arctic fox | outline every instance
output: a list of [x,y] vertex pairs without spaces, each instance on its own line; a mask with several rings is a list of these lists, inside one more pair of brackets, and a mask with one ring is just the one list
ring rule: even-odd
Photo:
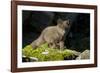
[[59,19],[57,21],[57,25],[55,26],[50,26],[44,29],[41,34],[36,40],[31,43],[32,48],[34,49],[40,45],[44,43],[48,43],[48,46],[51,48],[58,48],[63,49],[64,47],[65,33],[67,34],[69,30],[71,25],[70,24],[69,20],[65,20]]

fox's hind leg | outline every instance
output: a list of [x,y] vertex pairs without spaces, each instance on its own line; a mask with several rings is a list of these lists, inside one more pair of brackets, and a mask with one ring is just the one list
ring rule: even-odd
[[48,43],[49,48],[54,48],[52,49],[56,48],[56,47],[55,43]]

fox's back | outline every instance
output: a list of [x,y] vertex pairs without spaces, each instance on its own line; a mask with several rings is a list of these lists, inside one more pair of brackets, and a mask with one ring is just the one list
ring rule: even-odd
[[59,29],[55,26],[50,26],[52,27],[48,27],[45,29],[44,30],[42,34],[43,38],[46,42],[52,42],[50,43],[55,42],[56,42],[60,40],[61,40],[63,35],[60,33],[59,34],[60,29]]

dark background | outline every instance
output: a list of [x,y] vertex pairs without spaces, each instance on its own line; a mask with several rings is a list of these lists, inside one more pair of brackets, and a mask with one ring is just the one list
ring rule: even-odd
[[69,19],[72,25],[70,30],[67,36],[66,35],[65,46],[69,49],[71,49],[76,50],[80,52],[84,51],[86,49],[90,49],[90,14],[86,13],[74,13],[68,12],[70,13],[66,12],[54,12],[38,11],[29,11],[23,10],[22,13],[22,34],[23,32],[22,36],[23,40],[22,38],[22,43],[23,45],[21,46],[25,47],[25,46],[30,44],[33,41],[38,38],[41,33],[42,32],[44,28],[49,27],[47,26],[57,25],[56,21],[57,21],[58,18],[60,18],[64,20]]

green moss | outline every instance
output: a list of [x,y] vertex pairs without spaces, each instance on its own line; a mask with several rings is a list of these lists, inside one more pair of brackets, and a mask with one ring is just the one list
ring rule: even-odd
[[31,45],[27,45],[23,50],[22,48],[22,52],[23,56],[30,57],[34,57],[38,58],[38,61],[53,61],[64,60],[65,57],[68,57],[73,55],[73,53],[69,50],[65,49],[67,50],[60,51],[59,49],[55,49],[49,48],[47,43],[44,44],[40,46],[35,49],[33,49]]

